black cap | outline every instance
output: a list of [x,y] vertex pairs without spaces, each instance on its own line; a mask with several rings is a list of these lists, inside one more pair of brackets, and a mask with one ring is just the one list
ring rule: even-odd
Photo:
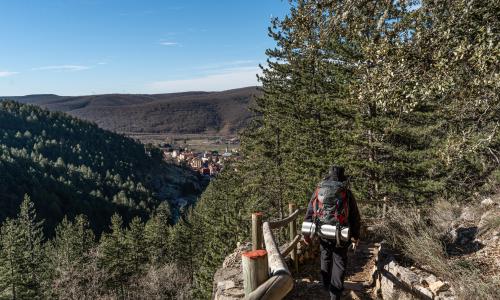
[[328,172],[327,178],[331,180],[339,181],[342,182],[347,180],[346,176],[345,175],[345,168],[341,166],[338,166],[334,165],[332,166],[331,166]]

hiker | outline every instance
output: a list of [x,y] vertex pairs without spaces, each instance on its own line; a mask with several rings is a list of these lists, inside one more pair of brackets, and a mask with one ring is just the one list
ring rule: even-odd
[[[321,267],[321,273],[323,286],[330,294],[332,300],[337,300],[341,298],[344,287],[344,280],[345,270],[347,263],[347,254],[350,244],[354,250],[358,243],[360,228],[360,214],[354,197],[347,184],[347,179],[344,173],[344,168],[339,166],[332,166],[323,180],[319,183],[310,200],[306,214],[305,221],[316,223],[318,227],[324,224],[338,226],[335,228],[349,228],[349,233],[347,241],[342,241],[340,231],[336,231],[336,238],[330,238],[320,237]],[[304,240],[307,244],[311,244],[311,236],[304,233]]]

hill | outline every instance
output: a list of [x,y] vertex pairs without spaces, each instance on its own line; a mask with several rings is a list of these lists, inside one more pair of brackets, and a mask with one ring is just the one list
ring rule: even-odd
[[121,135],[100,129],[96,125],[59,112],[51,112],[32,105],[22,104],[10,101],[2,101],[0,105],[0,222],[15,215],[25,194],[31,197],[41,218],[45,219],[45,228],[49,233],[64,216],[73,217],[79,214],[86,214],[93,228],[97,233],[108,227],[110,216],[116,212],[120,213],[126,221],[135,216],[145,217],[161,203],[167,200],[174,215],[178,209],[176,202],[193,203],[202,190],[198,176],[187,169],[163,163],[159,152],[146,153],[143,145]]
[[19,97],[5,97],[19,102],[35,104],[53,111],[61,111],[86,120],[94,122],[102,128],[118,132],[132,132],[197,134],[201,133],[222,134],[234,134],[246,125],[251,115],[248,108],[252,101],[253,97],[259,93],[256,87],[243,88],[219,92],[191,92],[147,95],[133,94],[114,94],[79,96],[72,97],[47,94],[41,95],[31,95]]
[[28,103],[35,104],[41,102],[47,102],[59,99],[64,97],[53,94],[34,94],[32,95],[20,96],[0,97],[0,99],[9,99],[14,100],[21,103]]

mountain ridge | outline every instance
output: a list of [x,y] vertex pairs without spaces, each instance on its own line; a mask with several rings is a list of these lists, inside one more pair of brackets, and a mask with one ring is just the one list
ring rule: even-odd
[[245,87],[241,88],[217,92],[194,91],[162,94],[110,94],[75,96],[61,96],[53,94],[38,94],[0,98],[37,105],[52,111],[61,111],[82,119],[94,122],[102,128],[118,132],[177,133],[190,134],[194,133],[235,134],[247,124],[252,115],[249,109],[255,98],[260,92],[257,87]]

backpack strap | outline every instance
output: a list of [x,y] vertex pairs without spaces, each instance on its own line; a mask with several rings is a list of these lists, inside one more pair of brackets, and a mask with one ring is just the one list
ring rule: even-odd
[[339,203],[338,202],[336,203],[335,212],[337,214],[337,218],[338,222],[342,225],[348,223],[349,205],[349,200],[348,193],[347,189],[343,188],[341,189],[343,190],[339,191],[341,198],[342,201],[341,206],[343,207],[339,207]]
[[318,195],[319,193],[319,187],[316,188],[314,199],[313,202],[313,211],[314,209],[313,215],[316,216],[321,215],[322,203],[320,203]]

